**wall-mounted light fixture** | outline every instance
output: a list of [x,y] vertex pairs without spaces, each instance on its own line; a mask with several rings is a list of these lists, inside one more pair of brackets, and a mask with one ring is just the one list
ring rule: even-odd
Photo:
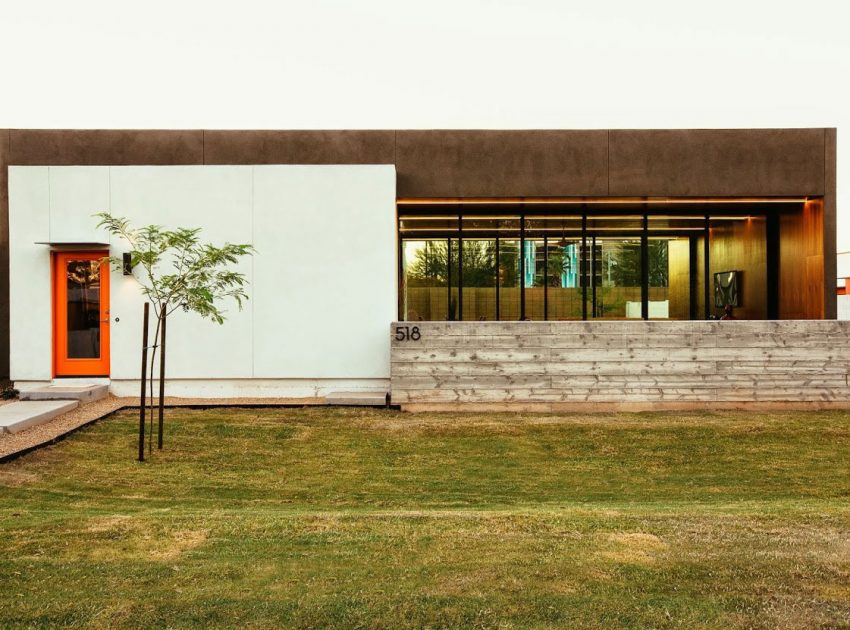
[[132,275],[132,259],[130,253],[122,253],[122,269],[123,275],[127,276]]

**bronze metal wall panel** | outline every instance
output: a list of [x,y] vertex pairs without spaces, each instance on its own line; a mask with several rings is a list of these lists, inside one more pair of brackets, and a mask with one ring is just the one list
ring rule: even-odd
[[837,148],[837,130],[834,128],[824,129],[824,164],[825,168],[824,175],[823,232],[824,280],[824,318],[829,319],[837,319],[837,297],[835,288],[837,279]]
[[206,131],[204,141],[206,164],[392,164],[395,160],[395,131],[295,131],[247,130],[243,131]]
[[766,195],[824,195],[824,129],[749,129],[744,130],[611,130],[610,135],[610,194],[614,196],[735,196]]
[[539,196],[599,196],[608,194],[607,131],[573,131],[551,130],[509,131],[398,131],[396,138],[397,189],[399,197],[506,197]]
[[131,130],[12,130],[10,134],[10,164],[19,165],[148,165],[203,164],[203,131]]

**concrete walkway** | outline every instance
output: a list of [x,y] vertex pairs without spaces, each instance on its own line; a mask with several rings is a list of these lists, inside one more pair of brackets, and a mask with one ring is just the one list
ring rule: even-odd
[[24,401],[29,400],[35,401],[48,400],[76,400],[83,404],[90,403],[105,398],[108,394],[108,386],[104,384],[80,384],[68,385],[60,383],[56,383],[45,386],[27,389],[20,391],[20,399]]
[[56,417],[74,409],[81,405],[104,399],[108,393],[108,386],[88,383],[78,384],[66,384],[58,383],[20,391],[20,401],[0,406],[0,433],[15,434],[26,429],[48,422]]
[[40,401],[20,401],[0,406],[0,433],[16,433],[33,426],[47,422],[55,417],[72,410],[79,406],[79,402],[75,400],[44,400]]

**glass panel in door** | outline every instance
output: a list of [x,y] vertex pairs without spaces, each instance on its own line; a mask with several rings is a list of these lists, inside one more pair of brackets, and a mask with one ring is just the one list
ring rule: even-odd
[[100,308],[101,304],[100,287],[100,266],[97,261],[87,260],[68,260],[65,266],[66,276],[67,358],[72,359],[92,359],[101,357],[100,330]]

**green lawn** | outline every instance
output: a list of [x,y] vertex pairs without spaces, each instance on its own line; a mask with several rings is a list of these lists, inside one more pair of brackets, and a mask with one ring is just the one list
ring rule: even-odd
[[143,465],[134,461],[137,416],[128,411],[99,422],[59,444],[0,467],[0,626],[249,627],[684,627],[850,627],[850,414],[841,412],[766,414],[479,415],[404,415],[388,410],[309,409],[169,411],[165,450]]

